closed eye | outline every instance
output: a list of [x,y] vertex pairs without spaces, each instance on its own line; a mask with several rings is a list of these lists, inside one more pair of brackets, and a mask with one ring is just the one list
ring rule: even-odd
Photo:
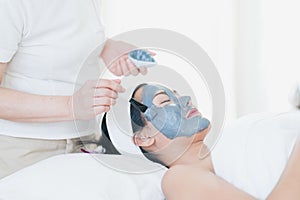
[[162,104],[172,101],[169,99],[167,100],[165,100],[160,103]]

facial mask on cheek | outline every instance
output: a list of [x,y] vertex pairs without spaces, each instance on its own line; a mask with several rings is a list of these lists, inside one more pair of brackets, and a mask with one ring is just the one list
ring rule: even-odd
[[[209,126],[210,122],[205,118],[200,117],[202,116],[197,116],[187,119],[186,116],[192,107],[188,106],[189,100],[190,102],[190,97],[182,97],[178,98],[167,88],[161,86],[145,85],[143,91],[142,98],[143,102],[148,108],[145,113],[147,120],[151,122],[154,126],[157,129],[167,137],[170,139],[174,139],[176,137],[185,136],[189,137],[205,129]],[[165,92],[174,103],[167,105],[163,107],[159,107],[155,106],[152,102],[154,97],[157,92],[162,90]]]

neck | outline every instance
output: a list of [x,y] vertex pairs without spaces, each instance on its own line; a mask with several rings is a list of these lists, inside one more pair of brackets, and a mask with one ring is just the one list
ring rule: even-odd
[[211,158],[210,152],[206,145],[202,142],[204,141],[199,141],[199,142],[191,144],[187,150],[175,161],[170,164],[169,167],[172,167],[178,165],[184,165],[197,166],[202,168],[203,169],[211,172],[214,173],[214,170]]

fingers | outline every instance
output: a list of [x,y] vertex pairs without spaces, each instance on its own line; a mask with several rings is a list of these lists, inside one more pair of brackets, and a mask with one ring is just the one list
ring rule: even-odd
[[121,68],[123,73],[121,73],[125,76],[126,76],[130,75],[130,71],[128,66],[127,65],[125,60],[121,57],[119,60],[119,62],[120,68]]
[[117,93],[111,90],[104,88],[100,88],[102,89],[98,89],[98,95],[105,95],[103,96],[95,96],[93,100],[93,107],[92,105],[94,112],[95,116],[96,116],[105,112],[109,112],[109,111],[111,108],[111,106],[115,105],[117,100],[116,101],[117,95]]
[[111,109],[111,106],[115,105],[117,101],[118,96],[118,92],[116,91],[120,91],[119,87],[123,87],[119,85],[121,81],[119,80],[102,80],[97,82],[99,83],[96,88],[95,86],[94,89],[92,107],[94,115],[95,116],[107,112]]
[[130,72],[130,74],[135,75],[133,76],[137,76],[139,72],[138,68],[134,65],[132,61],[131,61],[127,58],[124,58],[124,61],[126,59],[126,63]]
[[99,89],[95,89],[94,93],[94,97],[107,97],[115,99],[118,97],[118,93],[116,91],[106,88],[103,88]]
[[92,83],[94,88],[107,88],[115,91],[116,92],[125,92],[125,88],[123,88],[120,84],[120,82],[111,80],[103,79],[101,79],[96,82],[97,83]]
[[142,66],[139,68],[139,70],[142,75],[146,75],[147,73],[147,68]]
[[119,61],[118,65],[116,66],[117,70],[118,68],[117,73],[122,75],[127,76],[131,75],[136,76],[140,73],[143,75],[146,75],[147,73],[147,68],[145,67],[136,67],[134,63],[129,59],[128,60],[128,56],[124,56],[120,58]]
[[156,54],[156,53],[148,50],[147,51],[151,56],[155,56]]
[[97,106],[93,108],[94,112],[95,117],[96,116],[103,113],[108,112],[110,110],[110,106]]
[[122,75],[127,76],[132,75],[137,76],[139,72],[138,68],[129,60],[127,54],[126,56],[122,56],[119,60],[119,69],[120,67],[123,73],[122,74]]
[[98,97],[100,98],[96,97],[98,98],[94,98],[93,107],[102,106],[109,106],[109,107],[116,104],[116,99],[111,98],[107,97]]
[[111,80],[119,84],[121,83],[121,80],[119,79],[115,79]]
[[113,80],[102,79],[98,80],[92,80],[88,81],[77,91],[73,94],[72,99],[72,107],[74,115],[73,115],[75,119],[86,120],[92,119],[96,116],[102,113],[109,111],[111,106],[115,105],[118,97],[118,92],[123,92],[126,90],[120,85],[122,80]]
[[[137,67],[128,57],[128,53],[115,60],[113,63],[109,68],[109,69],[114,75],[119,76],[127,76],[132,75],[137,76],[140,72],[142,75],[146,75],[147,73],[147,68],[145,67]],[[151,56],[155,56],[156,54],[155,52],[147,51]]]
[[116,104],[116,99],[118,98],[118,94],[119,92],[123,92],[126,90],[120,85],[121,81],[122,80],[113,80],[101,79],[97,81],[93,81],[89,84],[92,84],[93,94],[93,107],[99,107],[100,105],[99,111],[103,106],[103,110],[104,108],[112,106]]
[[118,76],[122,76],[123,74],[121,67],[122,66],[120,66],[118,61],[115,61],[109,68],[109,69],[114,75]]

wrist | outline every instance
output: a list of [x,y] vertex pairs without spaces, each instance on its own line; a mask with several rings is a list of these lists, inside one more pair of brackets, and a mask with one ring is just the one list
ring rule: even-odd
[[107,39],[105,43],[105,47],[109,47],[115,42],[117,41],[111,39]]
[[65,98],[66,116],[67,120],[75,120],[73,109],[73,96],[66,96]]
[[103,52],[102,50],[101,56],[109,49],[110,49],[111,46],[113,42],[113,40],[109,39],[107,39],[104,45]]

